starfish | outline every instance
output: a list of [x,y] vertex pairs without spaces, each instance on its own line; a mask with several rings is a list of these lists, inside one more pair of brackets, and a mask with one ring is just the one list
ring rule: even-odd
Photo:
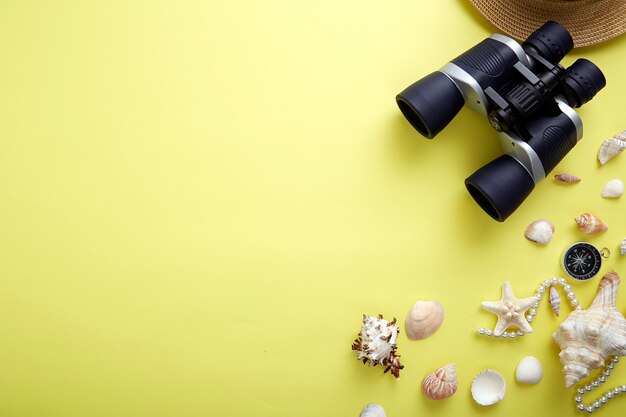
[[496,314],[498,319],[494,332],[494,336],[501,336],[505,330],[511,326],[516,326],[525,333],[531,333],[532,329],[525,316],[525,312],[534,305],[537,300],[535,297],[520,299],[515,298],[511,286],[509,282],[504,282],[502,289],[502,297],[500,301],[496,302],[482,302],[481,306],[485,309]]

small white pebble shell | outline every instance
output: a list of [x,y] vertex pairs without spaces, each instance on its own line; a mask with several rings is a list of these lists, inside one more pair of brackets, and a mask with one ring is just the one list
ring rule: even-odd
[[480,372],[473,380],[471,388],[471,393],[474,400],[480,405],[486,406],[495,404],[496,403],[503,399],[506,391],[506,384],[502,375],[498,371],[488,369]]
[[361,417],[386,417],[386,414],[384,410],[380,405],[372,403],[365,406],[363,410],[361,411],[360,416]]
[[553,223],[547,220],[539,219],[530,224],[526,229],[524,235],[528,240],[544,245],[550,242],[552,238],[554,233],[555,227]]
[[538,359],[533,356],[526,356],[520,360],[516,370],[516,378],[517,382],[528,384],[537,384],[542,378],[543,374],[543,370],[541,364]]
[[623,195],[624,191],[624,183],[619,179],[612,179],[605,184],[600,195],[604,198],[618,198]]

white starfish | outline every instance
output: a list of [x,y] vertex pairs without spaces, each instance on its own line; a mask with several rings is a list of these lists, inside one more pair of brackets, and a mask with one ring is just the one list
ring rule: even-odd
[[525,333],[531,333],[532,329],[525,316],[525,312],[534,305],[537,300],[535,297],[520,299],[515,298],[511,286],[509,282],[504,282],[502,289],[502,297],[500,301],[496,302],[482,302],[481,306],[485,309],[496,314],[498,319],[494,332],[494,336],[501,336],[505,330],[511,326],[516,326]]

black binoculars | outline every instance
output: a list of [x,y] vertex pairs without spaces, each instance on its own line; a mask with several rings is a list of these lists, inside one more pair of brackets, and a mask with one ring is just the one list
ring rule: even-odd
[[591,100],[606,84],[605,77],[597,66],[585,59],[579,59],[567,69],[558,64],[573,47],[573,41],[568,31],[558,23],[549,21],[532,34],[521,46],[511,38],[498,34],[492,35],[456,58],[439,70],[419,80],[397,95],[396,100],[401,112],[417,131],[428,138],[433,138],[449,123],[465,104],[486,117],[497,132],[504,154],[479,169],[465,180],[468,191],[481,208],[496,220],[503,221],[516,210],[533,189],[536,183],[545,177],[557,165],[582,137],[582,121],[574,109]]

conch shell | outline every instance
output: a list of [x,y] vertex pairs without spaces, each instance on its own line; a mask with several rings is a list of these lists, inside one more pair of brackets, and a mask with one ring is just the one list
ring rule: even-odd
[[566,387],[570,388],[579,381],[588,376],[591,369],[598,369],[603,367],[607,358],[614,355],[626,355],[626,320],[616,307],[616,296],[620,282],[618,274],[614,272],[610,272],[603,277],[599,285],[598,291],[592,305],[586,310],[574,310],[552,335],[553,340],[558,344],[561,350],[559,355],[562,363]]
[[421,340],[433,334],[441,325],[444,317],[444,313],[443,306],[439,303],[435,301],[417,301],[408,314],[405,323],[406,332],[408,337],[413,340]]
[[580,230],[587,234],[594,234],[601,233],[608,230],[608,226],[601,221],[598,217],[590,213],[585,213],[580,216],[576,217],[575,220]]
[[624,183],[619,179],[614,179],[607,182],[604,186],[601,192],[601,196],[604,198],[618,198],[623,195],[624,191]]
[[427,375],[422,382],[422,391],[426,397],[435,400],[440,400],[445,399],[453,395],[456,391],[458,384],[456,369],[454,364],[448,364]]
[[552,238],[554,233],[555,227],[553,223],[547,220],[540,219],[531,223],[526,229],[524,235],[528,240],[544,245],[550,242]]
[[554,175],[556,181],[562,183],[576,183],[581,181],[581,179],[571,174],[558,174]]
[[611,138],[607,139],[602,143],[600,148],[598,152],[598,159],[603,166],[606,162],[623,151],[626,147],[626,131],[618,133]]

